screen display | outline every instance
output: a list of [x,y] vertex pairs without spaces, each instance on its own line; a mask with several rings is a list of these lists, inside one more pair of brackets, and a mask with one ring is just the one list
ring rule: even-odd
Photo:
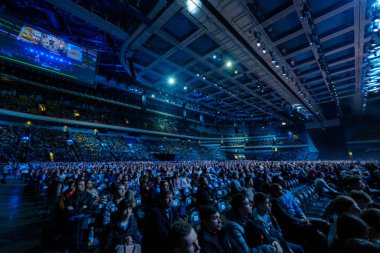
[[93,50],[75,44],[63,39],[40,28],[32,26],[14,18],[8,17],[1,14],[0,19],[0,59],[9,61],[26,66],[31,67],[58,75],[64,77],[89,84],[94,84],[97,62],[97,52]]

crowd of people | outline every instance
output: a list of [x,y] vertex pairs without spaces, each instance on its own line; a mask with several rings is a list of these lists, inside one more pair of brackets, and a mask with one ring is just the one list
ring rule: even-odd
[[[32,125],[30,126],[18,126],[0,125],[1,137],[2,141],[0,144],[1,156],[5,156],[3,160],[40,161],[40,162],[49,161],[84,161],[88,162],[101,161],[118,161],[131,160],[135,161],[152,160],[156,159],[153,154],[171,154],[175,155],[175,160],[225,160],[229,154],[239,154],[238,151],[230,150],[222,145],[209,145],[205,143],[190,139],[166,138],[159,139],[145,136],[139,137],[134,137],[124,133],[117,132],[101,133],[90,130],[82,129],[71,127],[44,127]],[[240,153],[245,154],[247,159],[252,160],[317,160],[318,154],[312,155],[307,147],[282,148],[280,147],[276,149],[271,149],[264,151],[259,149],[255,150],[251,149],[246,151],[243,147]]]
[[[118,250],[150,252],[293,252],[329,252],[333,253],[354,252],[380,252],[379,201],[380,164],[376,162],[334,161],[274,162],[244,161],[190,161],[186,162],[141,162],[51,163],[7,164],[8,168],[22,167],[26,172],[20,171],[27,183],[26,191],[46,195],[52,227],[51,238],[45,241],[45,246],[59,245],[73,252],[96,249],[106,252],[114,252]],[[303,194],[310,191],[316,192],[317,198],[310,203]]]
[[[132,109],[113,104],[108,104],[102,101],[97,101],[93,99],[88,99],[77,97],[67,98],[67,94],[51,93],[44,91],[40,94],[35,91],[23,90],[15,90],[13,86],[12,89],[3,89],[0,93],[0,108],[8,109],[21,112],[59,118],[109,124],[169,133],[184,134],[189,134],[197,136],[220,136],[220,134],[211,134],[210,131],[206,133],[202,128],[197,127],[197,124],[189,122],[185,123],[181,120],[167,116],[159,116],[153,113],[146,112],[145,117],[141,117],[141,110]],[[92,113],[96,111],[99,113]]]

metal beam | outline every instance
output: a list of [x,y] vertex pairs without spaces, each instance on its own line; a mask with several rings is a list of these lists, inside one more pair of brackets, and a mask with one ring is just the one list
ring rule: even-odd
[[[348,9],[352,7],[354,7],[353,6],[352,2],[338,8],[319,17],[315,19],[314,18],[314,23],[317,24],[320,22],[324,21],[326,19],[331,17]],[[278,45],[296,37],[304,33],[303,30],[304,29],[301,29],[297,31],[284,37],[274,42],[274,45],[278,46]]]
[[92,25],[93,25],[119,39],[124,40],[128,39],[128,33],[119,27],[106,20],[91,12],[87,9],[69,0],[44,0],[47,2],[63,10]]
[[314,19],[314,21],[316,24],[326,20],[327,19],[331,17],[347,10],[353,7],[354,7],[354,2],[352,1],[348,3],[337,8],[332,11],[318,17]]
[[278,13],[273,16],[272,16],[261,23],[260,23],[263,28],[264,28],[280,20],[294,12],[295,12],[295,9],[293,5],[292,5],[287,8],[282,10],[282,11]]
[[366,7],[366,0],[355,0],[355,12],[354,16],[355,26],[356,27],[355,32],[355,53],[356,61],[355,59],[356,79],[356,85],[355,90],[354,105],[353,109],[354,113],[360,113],[362,104],[362,96],[361,92],[362,86],[362,74],[363,54],[365,30],[365,19],[366,11],[365,13]]

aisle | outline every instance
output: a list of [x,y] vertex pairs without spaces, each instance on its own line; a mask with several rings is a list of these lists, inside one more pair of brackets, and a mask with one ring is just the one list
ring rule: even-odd
[[31,195],[24,194],[24,185],[23,181],[12,179],[8,179],[6,184],[0,184],[0,252],[8,253],[23,253],[40,252],[39,247],[44,223],[42,218],[38,213],[38,208],[35,201]]

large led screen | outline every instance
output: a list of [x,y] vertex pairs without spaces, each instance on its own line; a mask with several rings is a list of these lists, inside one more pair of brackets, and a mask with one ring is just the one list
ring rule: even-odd
[[9,61],[26,66],[49,72],[57,75],[89,84],[94,84],[97,62],[97,52],[70,42],[61,38],[42,29],[22,22],[22,21],[0,14],[0,59]]

